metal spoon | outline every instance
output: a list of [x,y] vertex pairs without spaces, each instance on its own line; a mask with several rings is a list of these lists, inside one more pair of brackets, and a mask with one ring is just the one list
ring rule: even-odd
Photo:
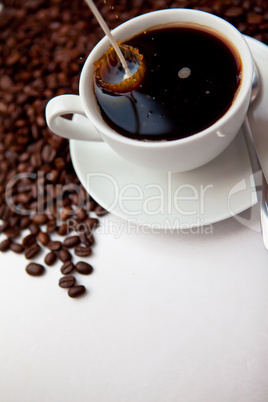
[[[258,202],[260,209],[260,219],[263,241],[265,247],[268,251],[268,207],[267,209],[268,201],[268,186],[260,164],[257,152],[255,143],[250,126],[247,114],[243,124],[244,136],[249,156],[254,177]],[[254,102],[258,95],[260,90],[260,78],[257,67],[255,66],[253,79],[252,84],[252,89],[250,103],[251,104]],[[261,195],[258,197],[257,188],[257,176],[256,176],[259,171],[262,175]]]

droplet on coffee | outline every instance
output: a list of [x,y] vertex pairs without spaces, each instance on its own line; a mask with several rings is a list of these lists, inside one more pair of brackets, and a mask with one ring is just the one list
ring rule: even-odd
[[178,75],[179,78],[184,79],[188,78],[191,74],[191,69],[187,67],[183,67],[183,68],[179,70]]
[[127,45],[121,45],[118,43],[128,66],[128,68],[131,73],[131,77],[127,78],[123,67],[113,47],[111,45],[105,54],[98,60],[94,63],[96,67],[95,78],[98,85],[108,92],[117,93],[124,93],[131,92],[140,86],[143,80],[145,74],[146,68],[143,57],[139,52],[138,49]]

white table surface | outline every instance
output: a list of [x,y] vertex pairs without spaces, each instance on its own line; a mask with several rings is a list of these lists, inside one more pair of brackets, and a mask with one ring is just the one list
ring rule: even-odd
[[[268,254],[263,246],[259,229],[257,207],[253,207],[253,218],[247,222],[248,211],[242,215],[240,222],[234,217],[191,233],[142,233],[111,214],[102,219],[93,256],[88,258],[96,270],[91,276],[76,276],[88,289],[88,293],[77,300],[68,297],[65,290],[58,287],[57,283],[60,276],[59,264],[49,268],[43,277],[30,277],[25,272],[25,261],[23,257],[10,253],[0,255],[1,286],[0,301],[0,400],[4,402],[74,402],[178,402],[267,402],[268,395]],[[123,228],[118,239],[112,232],[114,227]]]

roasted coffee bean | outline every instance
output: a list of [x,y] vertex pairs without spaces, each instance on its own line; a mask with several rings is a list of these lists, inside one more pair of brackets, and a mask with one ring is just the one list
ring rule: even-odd
[[46,246],[49,249],[53,251],[57,251],[61,249],[62,245],[63,244],[59,241],[49,241]]
[[89,256],[92,254],[92,250],[90,246],[77,246],[75,249],[75,254],[80,257],[84,257]]
[[[86,202],[86,206],[85,207],[87,211],[94,211],[95,207],[96,209],[97,203],[92,199],[91,199]],[[94,219],[93,217],[92,219]]]
[[64,236],[68,234],[68,228],[66,223],[62,224],[61,227],[60,225],[58,229],[58,233],[60,236]]
[[72,261],[67,261],[62,265],[61,269],[61,273],[65,275],[67,275],[73,271],[74,269],[74,265]]
[[9,221],[7,221],[3,222],[0,226],[0,233],[2,233],[6,231],[9,227]]
[[39,226],[44,224],[46,223],[48,219],[46,215],[43,213],[41,214],[37,214],[33,215],[32,220],[35,224],[39,225]]
[[66,206],[62,209],[61,216],[62,221],[65,221],[73,215],[73,211],[72,207],[68,205],[69,206]]
[[8,219],[10,216],[10,210],[8,206],[4,204],[2,204],[0,208],[0,219],[2,219],[4,221],[8,220]]
[[56,231],[57,227],[56,221],[54,220],[50,220],[47,225],[46,231],[48,232],[46,233],[52,233]]
[[70,261],[72,258],[72,256],[69,251],[65,249],[60,249],[62,250],[59,250],[58,254],[58,258],[63,262]]
[[60,278],[59,282],[59,286],[63,288],[70,288],[74,286],[76,281],[74,277],[72,276],[65,276],[61,278]]
[[34,244],[28,248],[26,250],[24,254],[26,259],[30,259],[38,255],[41,250],[41,247],[36,243]]
[[35,153],[31,155],[30,160],[31,166],[34,166],[32,167],[37,168],[41,166],[42,165],[42,161],[41,156],[39,153]]
[[20,230],[12,227],[7,229],[4,232],[7,237],[12,238],[10,239],[17,238],[20,234]]
[[69,297],[74,298],[78,297],[82,295],[86,292],[86,290],[85,286],[81,285],[77,285],[79,286],[74,286],[68,289],[68,293]]
[[31,222],[30,218],[26,216],[25,216],[21,218],[20,223],[19,225],[21,229],[25,229],[28,228]]
[[84,209],[80,208],[79,208],[74,211],[75,220],[76,218],[77,222],[81,222],[85,220],[88,216],[88,214]]
[[14,229],[14,228],[18,226],[19,224],[20,219],[18,215],[13,215],[15,216],[10,217],[9,222],[9,226]]
[[11,241],[9,238],[4,240],[0,243],[0,251],[5,252],[9,250],[11,242]]
[[104,209],[104,208],[99,205],[97,205],[94,210],[94,211],[96,214],[96,215],[100,217],[105,215],[108,214],[108,211]]
[[35,263],[31,263],[26,266],[26,271],[29,275],[34,276],[39,276],[43,274],[45,270],[43,266],[39,264]]
[[79,261],[75,266],[76,271],[80,273],[80,274],[87,275],[91,274],[93,271],[93,267],[89,264],[85,262],[81,261]]
[[50,237],[47,233],[43,232],[39,232],[37,236],[38,241],[43,245],[45,246],[50,241]]
[[248,13],[247,16],[247,22],[250,24],[257,24],[257,25],[261,24],[263,20],[263,16],[261,14],[253,13]]
[[20,244],[15,242],[11,242],[9,247],[10,249],[11,250],[16,253],[19,254],[23,253],[24,249],[24,247]]
[[66,165],[64,158],[60,157],[59,157],[54,160],[54,164],[57,170],[59,170],[59,171],[64,169]]
[[40,228],[36,223],[32,222],[29,226],[29,229],[31,233],[36,235],[40,232]]
[[57,260],[57,254],[53,251],[49,252],[45,257],[44,262],[49,266],[53,265]]
[[86,233],[84,232],[83,232],[79,234],[80,241],[83,245],[87,246],[91,246],[92,243],[89,240]]
[[94,237],[92,233],[90,231],[89,234],[86,230],[86,232],[83,232],[79,234],[80,242],[85,245],[88,246],[90,246],[94,244]]
[[56,183],[59,176],[59,172],[55,169],[52,169],[47,175],[47,180],[53,183]]
[[224,16],[232,18],[238,17],[242,15],[243,13],[244,12],[242,7],[230,6],[232,7],[227,8],[224,13]]
[[65,238],[64,242],[63,243],[64,246],[68,248],[72,248],[80,244],[80,240],[79,236],[73,236]]
[[24,248],[28,248],[32,246],[32,245],[36,243],[36,235],[34,234],[29,234],[31,235],[27,235],[22,241],[22,244]]
[[88,217],[84,223],[85,224],[87,229],[92,230],[94,230],[99,224],[99,220],[97,218],[93,218],[89,217],[89,219]]
[[50,163],[55,159],[57,152],[51,145],[47,144],[48,145],[45,145],[43,149],[41,154],[42,158],[45,163]]

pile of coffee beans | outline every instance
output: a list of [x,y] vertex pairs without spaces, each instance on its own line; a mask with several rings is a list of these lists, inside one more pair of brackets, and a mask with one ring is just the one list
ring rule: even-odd
[[[25,269],[29,275],[38,276],[42,275],[46,269],[58,261],[62,261],[61,272],[63,276],[58,283],[61,288],[67,288],[69,297],[77,297],[85,293],[85,287],[76,283],[75,272],[86,275],[92,274],[93,267],[85,261],[73,262],[74,257],[83,258],[91,255],[94,244],[94,229],[98,226],[99,218],[106,213],[86,192],[79,182],[71,163],[68,141],[61,138],[50,132],[46,125],[44,111],[48,100],[57,95],[68,93],[78,93],[78,84],[81,68],[88,54],[103,35],[102,31],[86,5],[80,0],[0,0],[0,192],[0,230],[1,236],[0,251],[5,252],[9,250],[23,255],[29,262]],[[176,7],[200,9],[221,16],[237,27],[242,33],[252,36],[268,44],[268,2],[263,0],[97,0],[95,2],[111,29],[136,15],[159,9]],[[43,265],[33,261],[46,250]]]

